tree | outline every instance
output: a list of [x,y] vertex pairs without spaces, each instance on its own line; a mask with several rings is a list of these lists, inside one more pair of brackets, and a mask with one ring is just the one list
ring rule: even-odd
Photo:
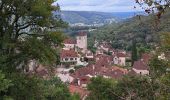
[[88,96],[87,100],[115,100],[120,99],[122,98],[118,98],[120,97],[116,95],[114,89],[116,85],[117,81],[110,79],[106,79],[102,77],[96,77],[98,78],[93,78],[92,77],[91,82],[88,86],[88,90],[90,91],[90,95]]
[[132,66],[136,60],[137,61],[138,58],[137,53],[136,40],[133,40],[132,43]]
[[55,49],[51,47],[58,46],[60,46],[63,39],[63,35],[57,29],[57,28],[64,27],[66,24],[57,16],[53,16],[53,11],[59,11],[59,6],[52,6],[53,0],[21,0],[13,0],[11,3],[11,0],[1,0],[0,3],[0,25],[1,23],[0,30],[0,53],[3,58],[3,61],[0,61],[1,66],[9,66],[14,69],[19,66],[26,67],[25,65],[27,65],[28,61],[34,59],[40,62],[40,63],[51,64],[55,62],[57,60],[56,53]]
[[[0,71],[0,98],[19,100],[46,100],[55,98],[59,99],[70,100],[71,96],[68,91],[68,89],[66,85],[59,81],[47,80],[41,79],[36,76],[30,75],[23,73],[23,69],[27,67],[29,60],[35,60],[39,63],[43,64],[54,65],[58,58],[58,53],[55,47],[60,47],[64,38],[63,34],[58,30],[68,25],[64,22],[63,22],[61,18],[57,16],[53,16],[53,11],[59,11],[59,6],[54,6],[51,4],[55,1],[51,0],[0,0],[0,25],[1,23],[0,30],[0,69],[3,73],[2,75]],[[55,81],[57,83],[51,83]]]
[[165,86],[158,81],[153,81],[147,76],[126,76],[121,79],[116,81],[117,80],[110,79],[106,79],[101,77],[93,78],[91,82],[88,86],[89,92],[90,90],[90,94],[87,99],[88,100],[142,100],[154,100],[159,98],[163,95],[161,94],[166,92],[162,92],[166,89]]
[[[145,12],[149,14],[152,13],[156,12],[157,18],[160,19],[162,15],[166,10],[170,8],[170,0],[136,0],[136,4],[137,2],[145,11]],[[143,7],[143,6],[147,6],[148,7]]]
[[45,96],[47,100],[71,100],[72,97],[70,93],[69,92],[68,88],[67,87],[64,83],[60,82],[62,81],[55,77],[49,80],[45,80],[44,82],[44,86],[46,87],[46,96]]
[[5,91],[6,93],[8,89],[13,85],[11,80],[7,79],[6,80],[5,74],[2,73],[2,71],[0,71],[0,98],[7,98],[7,96],[5,96]]

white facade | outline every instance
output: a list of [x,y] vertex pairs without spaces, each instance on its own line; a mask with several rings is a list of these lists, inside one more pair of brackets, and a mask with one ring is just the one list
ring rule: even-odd
[[79,57],[66,57],[68,58],[63,58],[59,61],[64,62],[77,62],[78,58]]
[[138,74],[145,75],[149,75],[149,71],[147,70],[138,70],[134,68],[132,69]]
[[124,57],[119,57],[120,62],[119,63],[120,66],[125,66],[126,64],[126,58]]
[[126,58],[124,57],[119,57],[116,56],[113,58],[113,62],[115,65],[124,66],[126,65]]

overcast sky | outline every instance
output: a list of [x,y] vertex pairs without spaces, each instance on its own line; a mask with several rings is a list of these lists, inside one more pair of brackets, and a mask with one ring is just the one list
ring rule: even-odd
[[134,9],[134,6],[138,5],[136,3],[135,5],[135,0],[58,0],[57,3],[61,6],[61,10],[65,10],[78,11],[94,11],[109,12],[124,12],[139,11],[140,9],[138,6],[137,9]]

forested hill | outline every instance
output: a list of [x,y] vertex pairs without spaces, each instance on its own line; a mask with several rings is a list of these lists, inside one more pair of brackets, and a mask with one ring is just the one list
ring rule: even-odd
[[[86,11],[61,11],[60,14],[63,20],[71,24],[81,23],[86,24],[106,24],[108,23],[121,21],[123,19],[129,18],[134,16],[137,13],[133,12],[102,12]],[[139,13],[141,12],[136,12]]]
[[168,13],[165,13],[157,24],[155,22],[155,16],[149,15],[151,16],[137,16],[129,19],[123,22],[104,26],[95,31],[92,32],[89,39],[90,43],[93,42],[93,41],[95,37],[98,41],[102,40],[111,41],[114,48],[127,49],[128,51],[131,47],[131,43],[133,39],[136,39],[137,43],[138,41],[138,46],[141,47],[147,48],[152,45],[153,45],[159,40],[157,36],[158,36],[158,33],[165,32],[170,32],[170,28],[167,26],[170,25],[170,13],[166,12]]

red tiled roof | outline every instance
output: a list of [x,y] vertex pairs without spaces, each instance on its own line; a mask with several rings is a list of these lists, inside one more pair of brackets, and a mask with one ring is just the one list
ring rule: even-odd
[[120,70],[116,69],[118,70],[111,71],[108,73],[108,77],[109,76],[113,78],[119,79],[120,78],[124,75],[126,74]]
[[137,60],[139,61],[135,61],[133,67],[134,69],[141,70],[148,70],[148,68],[147,64],[143,63],[145,62],[141,60]]
[[115,70],[119,70],[126,74],[127,73],[128,73],[127,69],[122,68],[115,66],[110,69]]
[[120,57],[126,57],[126,54],[122,53],[117,53],[117,56]]
[[81,99],[82,99],[90,93],[86,90],[77,86],[71,85],[69,86],[69,90],[71,94],[78,93],[79,94]]
[[133,76],[137,74],[133,69],[129,71],[128,74],[128,75]]
[[60,58],[75,57],[78,57],[77,51],[76,53],[74,50],[62,50],[60,56]]
[[76,44],[76,40],[69,38],[64,40],[64,44]]
[[82,31],[78,33],[78,36],[87,36],[87,33]]

